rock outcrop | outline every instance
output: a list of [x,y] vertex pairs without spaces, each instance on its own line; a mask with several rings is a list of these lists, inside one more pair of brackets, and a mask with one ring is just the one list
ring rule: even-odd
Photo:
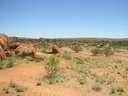
[[6,56],[5,52],[1,46],[0,47],[0,61],[4,60],[5,58],[6,60]]
[[19,56],[34,56],[34,54],[36,50],[33,44],[26,44],[23,43],[19,44],[15,50],[15,53]]
[[55,53],[60,53],[60,49],[57,45],[53,45],[52,49],[52,53],[57,54]]
[[8,47],[9,41],[9,37],[7,35],[0,33],[0,45],[3,49],[4,50],[8,50],[8,49],[9,45]]

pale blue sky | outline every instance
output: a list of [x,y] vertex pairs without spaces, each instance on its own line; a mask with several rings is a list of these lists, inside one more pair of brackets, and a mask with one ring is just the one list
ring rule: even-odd
[[128,0],[0,0],[0,31],[9,35],[31,37],[45,37],[52,38],[59,37],[57,38],[66,37],[105,37],[114,38],[128,38]]

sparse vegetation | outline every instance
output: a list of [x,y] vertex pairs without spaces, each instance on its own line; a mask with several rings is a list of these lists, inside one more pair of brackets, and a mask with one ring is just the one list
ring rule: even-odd
[[[84,94],[86,90],[86,94],[83,96],[95,96],[95,93],[102,94],[102,92],[105,92],[106,96],[126,96],[123,94],[126,94],[128,89],[127,85],[128,83],[128,64],[127,56],[128,58],[127,51],[127,42],[119,41],[113,40],[115,41],[110,42],[107,40],[78,40],[78,43],[74,40],[66,39],[68,40],[63,40],[55,39],[57,40],[49,39],[41,39],[37,40],[33,39],[26,39],[28,40],[23,39],[19,39],[15,41],[18,41],[23,43],[30,42],[35,45],[39,48],[46,58],[42,55],[41,58],[34,58],[31,56],[20,57],[13,54],[9,56],[4,60],[0,62],[0,67],[1,69],[13,67],[15,64],[19,64],[20,62],[20,65],[15,67],[11,69],[4,70],[0,70],[0,83],[4,93],[8,96],[15,96],[20,95],[24,96],[24,92],[26,92],[26,87],[19,83],[14,82],[10,82],[8,87],[5,86],[8,85],[8,79],[15,79],[25,83],[23,84],[28,84],[28,89],[30,88],[34,89],[38,88],[32,93],[39,93],[34,96],[42,96],[42,91],[37,89],[44,89],[48,90],[45,94],[52,95],[48,93],[50,88],[51,90],[53,87],[53,90],[56,96],[56,91],[61,91],[69,93],[71,88],[71,93],[77,91],[78,93],[77,89],[80,88],[80,90],[84,90],[85,91],[80,91],[81,93],[79,94]],[[61,49],[59,54],[54,55],[50,52],[52,49],[51,45],[53,45],[55,44],[60,47],[65,47],[66,47],[64,50],[68,50],[70,51],[63,51],[63,48]],[[92,51],[93,55],[96,55],[94,56],[90,55],[90,51]],[[35,82],[35,78],[40,78],[36,81]],[[71,50],[68,48],[72,48],[75,52]],[[115,55],[111,56],[113,53],[115,53]],[[34,95],[31,93],[29,93],[29,95]],[[100,54],[102,56],[96,56]],[[83,55],[88,55],[86,59],[86,56]],[[48,85],[50,84],[55,84],[53,85]],[[46,53],[43,51],[47,51]],[[76,52],[80,52],[78,53],[74,53]],[[107,58],[104,56],[108,56]],[[14,72],[12,71],[17,70]],[[27,83],[29,82],[30,84]],[[1,88],[0,91],[1,93]],[[66,91],[68,90],[69,92]]]
[[5,94],[8,94],[8,96],[19,96],[19,92],[20,93],[26,92],[25,91],[27,88],[26,87],[16,83],[13,81],[12,80],[6,88],[3,88],[3,92],[4,90]]
[[15,90],[13,91],[19,92],[23,92],[27,89],[23,86],[18,84],[13,81],[11,81],[9,85],[9,87],[13,88]]
[[124,90],[124,89],[116,84],[114,84],[111,86],[110,95],[113,96],[123,96]]
[[100,45],[97,45],[96,48],[91,50],[94,56],[95,56],[102,53],[103,52],[103,48],[100,48]]
[[82,85],[86,83],[86,79],[87,79],[86,75],[84,73],[80,73],[78,79],[77,77],[79,84],[81,84]]
[[97,48],[93,49],[92,50],[93,55],[95,55],[95,56],[99,54],[105,54],[103,55],[108,56],[114,54],[114,50],[110,45],[108,42],[107,44],[103,45],[99,45],[95,47]]
[[102,89],[101,84],[97,83],[91,88],[95,91],[101,91]]
[[102,86],[106,81],[106,80],[105,76],[100,77],[102,76],[96,76],[96,82],[101,84]]
[[71,47],[71,49],[75,51],[76,53],[83,50],[82,46],[77,42],[74,42]]
[[35,61],[36,62],[41,62],[45,60],[47,58],[42,56],[41,58],[36,58],[29,56],[27,56],[24,58],[31,62]]
[[64,51],[62,55],[63,58],[66,59],[72,59],[71,53],[66,51]]
[[105,45],[104,48],[104,52],[105,56],[113,55],[114,54],[114,50],[110,45],[109,43]]
[[58,70],[58,65],[59,61],[57,57],[54,55],[52,56],[51,56],[49,60],[48,61],[48,62],[45,66],[45,67],[47,74],[48,78],[54,78],[55,77]]
[[50,84],[58,83],[62,83],[66,80],[68,80],[68,78],[64,73],[64,72],[60,70],[58,65],[59,63],[59,61],[56,55],[54,55],[50,57],[46,65],[45,64],[46,73],[47,73],[46,77],[43,78],[44,81]]
[[16,64],[16,60],[17,58],[15,54],[12,54],[11,56],[0,62],[0,69],[11,68],[12,67]]
[[77,58],[75,59],[76,63],[77,64],[85,64],[85,61],[82,59]]

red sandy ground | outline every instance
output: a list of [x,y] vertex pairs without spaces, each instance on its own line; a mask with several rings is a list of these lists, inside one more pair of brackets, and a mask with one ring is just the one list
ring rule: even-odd
[[[109,89],[104,88],[102,91],[98,92],[90,92],[91,88],[89,87],[95,82],[92,80],[90,80],[87,84],[83,85],[79,85],[81,84],[74,82],[76,81],[72,79],[61,84],[55,84],[51,85],[44,83],[40,86],[36,86],[37,80],[37,79],[41,74],[45,74],[44,66],[40,62],[38,63],[34,63],[28,64],[24,61],[11,68],[5,69],[4,70],[0,70],[0,96],[11,96],[9,95],[4,93],[2,90],[5,86],[9,86],[8,85],[11,80],[17,82],[19,84],[23,85],[27,87],[27,90],[20,96],[108,96],[107,92],[105,91]],[[85,54],[84,52],[75,54],[74,55],[79,57],[82,58],[89,58],[90,55],[91,54],[86,52]],[[104,69],[98,69],[96,70],[95,70],[97,75],[102,75],[106,72],[105,71]],[[127,59],[128,57],[128,56],[121,54],[120,53],[122,59]],[[66,61],[62,60],[62,65],[67,63],[66,62]],[[118,53],[115,57],[115,58],[119,58]],[[124,95],[127,96],[128,96],[128,94]],[[123,80],[122,82],[124,83]]]

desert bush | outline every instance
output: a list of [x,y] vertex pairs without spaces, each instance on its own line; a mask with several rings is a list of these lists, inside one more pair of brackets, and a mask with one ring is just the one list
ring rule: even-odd
[[41,82],[42,80],[47,83],[50,84],[62,83],[67,80],[69,80],[69,77],[68,76],[63,73],[65,72],[58,70],[60,71],[57,71],[55,75],[53,76],[55,77],[50,77],[46,76],[42,78],[43,77],[39,78],[38,82],[40,82],[35,85],[39,86],[41,85]]
[[56,56],[54,55],[52,56],[51,56],[49,60],[45,66],[46,72],[47,72],[47,76],[50,78],[54,78],[57,72],[58,68],[58,62],[59,62]]
[[108,42],[107,44],[103,45],[98,45],[93,49],[91,51],[93,54],[95,56],[99,54],[105,54],[103,55],[108,56],[114,54],[114,50],[110,45]]
[[69,80],[69,78],[63,73],[65,72],[61,72],[59,71],[55,74],[57,75],[53,78],[48,80],[48,82],[49,84],[62,83],[67,80]]
[[26,56],[25,58],[29,61],[34,61],[34,58],[30,56]]
[[42,56],[41,58],[37,58],[29,56],[25,56],[27,57],[22,57],[31,62],[35,61],[36,62],[41,62],[45,60],[46,59],[45,55],[44,57]]
[[49,48],[48,44],[47,44],[40,42],[38,43],[37,44],[37,48],[38,48],[42,51],[47,51]]
[[114,54],[114,50],[110,45],[109,43],[105,45],[104,48],[104,52],[105,56],[108,56]]
[[76,52],[82,51],[83,49],[81,45],[77,44],[73,44],[71,47],[71,49],[75,51]]
[[13,81],[10,81],[9,85],[4,88],[3,89],[4,92],[10,96],[19,96],[18,93],[20,92],[24,92],[27,88],[25,86],[18,84]]
[[81,73],[80,73],[78,78],[77,79],[80,85],[81,84],[82,85],[86,83],[87,76],[85,75],[87,74]]
[[103,52],[103,45],[98,45],[93,49],[91,51],[93,54],[95,56],[99,54],[102,54]]
[[72,57],[70,52],[64,51],[62,55],[63,58],[66,59],[71,59]]
[[96,48],[91,50],[91,51],[93,54],[95,56],[102,53],[102,49],[100,49],[96,47]]
[[116,84],[112,84],[111,89],[109,94],[112,96],[122,96],[123,92],[124,94],[124,89]]
[[102,89],[101,84],[97,83],[91,88],[95,91],[101,91]]
[[92,49],[91,51],[95,57],[98,53],[99,55],[99,51],[98,48],[94,48],[96,49]]
[[78,64],[85,64],[85,61],[83,59],[77,58],[75,60],[77,65]]
[[60,70],[58,65],[59,61],[57,57],[55,56],[57,55],[52,55],[49,59],[45,66],[46,71],[47,75],[46,76],[42,78],[42,80],[49,84],[62,83],[66,80],[68,80],[68,78],[64,73],[62,70]]
[[9,85],[9,87],[13,88],[15,92],[23,92],[27,89],[25,87],[16,83],[12,81],[11,81]]
[[90,63],[86,62],[84,61],[86,60],[80,59],[73,59],[71,63],[67,66],[67,68],[75,72],[77,82],[81,85],[85,84],[88,79],[91,78],[91,80],[94,76],[94,75],[90,69],[92,69],[90,67]]
[[0,69],[9,68],[14,66],[16,62],[16,56],[17,55],[13,54],[9,57],[8,57],[4,60],[0,62]]
[[21,85],[18,85],[15,87],[15,91],[18,92],[24,92],[26,88],[25,87]]
[[98,83],[103,84],[107,81],[106,80],[105,76],[96,76],[96,80],[94,80]]

